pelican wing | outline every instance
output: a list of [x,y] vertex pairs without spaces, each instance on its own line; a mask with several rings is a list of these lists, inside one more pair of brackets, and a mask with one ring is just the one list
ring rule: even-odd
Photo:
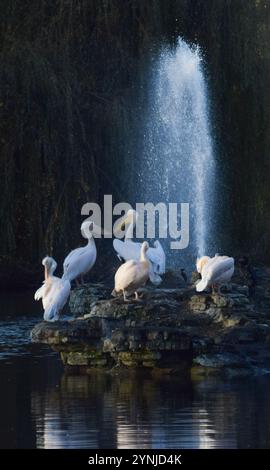
[[139,243],[134,242],[130,240],[123,241],[116,238],[113,241],[113,246],[118,255],[126,261],[131,260],[139,260],[140,258],[140,254],[141,244]]
[[166,258],[164,250],[162,246],[158,240],[157,239],[154,243],[155,248],[151,247],[149,248],[146,255],[153,265],[154,272],[157,274],[164,274],[165,270]]
[[116,273],[115,278],[115,291],[119,292],[123,290],[135,290],[145,284],[149,276],[149,268],[148,263],[139,262],[133,261],[135,260],[130,260],[125,263],[121,266],[119,268]]
[[133,282],[135,274],[136,267],[138,263],[134,260],[129,260],[120,266],[117,271],[115,275],[115,288],[116,292],[118,292],[124,289],[128,289],[126,288]]
[[50,279],[48,280],[43,282],[43,285],[35,292],[34,299],[37,301],[41,299],[42,299],[43,305],[43,307],[46,303],[46,299],[51,288],[51,283]]
[[82,247],[75,249],[70,252],[68,256],[64,259],[63,265],[64,271],[65,272],[73,258],[75,258],[80,255],[80,254],[84,249],[86,247]]
[[51,287],[46,297],[46,307],[44,313],[44,320],[53,321],[58,320],[59,316],[59,312],[63,309],[68,299],[70,292],[70,283],[68,280],[64,280],[54,277],[51,281]]
[[67,279],[71,281],[75,279],[81,275],[86,274],[92,268],[95,263],[97,253],[95,244],[91,246],[88,245],[85,247],[74,250],[67,263],[64,262],[64,273],[62,277],[63,279]]
[[[141,243],[128,240],[122,241],[118,239],[113,239],[113,246],[115,250],[120,257],[126,261],[130,260],[134,260],[139,261],[140,259]],[[166,258],[165,253],[159,241],[154,242],[155,247],[151,247],[147,250],[146,257],[150,260],[153,267],[153,274],[165,274],[165,266]],[[151,282],[152,282],[151,276],[150,278]]]
[[230,281],[233,275],[234,271],[234,266],[224,272],[216,279],[216,283],[220,284],[227,283]]
[[45,285],[43,282],[43,285],[35,292],[34,296],[34,300],[39,301],[43,297],[45,289]]
[[222,256],[218,256],[214,261],[209,267],[208,273],[209,279],[213,280],[213,282],[228,282],[232,276],[234,271],[234,259],[230,257]]

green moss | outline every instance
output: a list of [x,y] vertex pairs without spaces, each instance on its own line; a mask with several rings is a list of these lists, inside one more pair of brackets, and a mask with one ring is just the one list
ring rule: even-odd
[[107,357],[101,353],[91,350],[85,350],[83,351],[76,351],[64,353],[61,354],[61,358],[63,354],[63,356],[65,364],[67,364],[73,366],[83,366],[102,367],[106,366],[107,362]]
[[128,351],[126,352],[121,352],[118,354],[118,358],[120,362],[124,365],[128,367],[139,367],[137,366],[153,367],[158,362],[162,355],[158,352],[148,351],[144,350],[140,352],[132,352]]

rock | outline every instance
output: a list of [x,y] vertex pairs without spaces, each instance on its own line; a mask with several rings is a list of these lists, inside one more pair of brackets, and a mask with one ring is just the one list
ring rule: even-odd
[[216,323],[222,323],[226,328],[245,323],[247,320],[246,313],[252,310],[252,306],[250,304],[248,299],[244,294],[240,294],[238,293],[230,293],[226,295],[214,293],[205,293],[193,295],[190,297],[189,304],[189,308],[195,313],[203,313],[211,318],[212,321]]
[[214,294],[211,295],[211,300],[216,307],[222,308],[229,307],[232,305],[231,302],[231,296],[227,295],[227,296],[214,293]]
[[124,303],[121,300],[116,299],[112,300],[97,302],[92,308],[89,317],[109,318],[114,319],[123,318],[127,317],[129,313],[133,310],[132,304]]
[[162,288],[166,288],[167,287],[171,289],[172,288],[179,289],[177,288],[181,287],[185,288],[187,285],[182,276],[180,271],[175,271],[170,269],[166,271],[166,272],[162,277]]
[[197,312],[198,311],[202,311],[206,310],[209,305],[210,301],[210,296],[206,294],[202,293],[204,294],[196,294],[191,296],[190,299],[189,304],[189,308],[193,311]]
[[[90,319],[84,320],[75,320],[68,322],[57,322],[53,323],[43,322],[35,326],[31,334],[33,342],[39,342],[51,345],[57,351],[61,354],[61,359],[65,365],[74,366],[82,366],[103,367],[117,363],[143,366],[148,367],[160,366],[160,362],[166,360],[168,353],[178,354],[178,360],[183,352],[191,354],[192,347],[190,337],[184,332],[176,328],[164,327],[119,328],[113,329],[115,325],[111,325],[111,320],[108,324],[102,317],[91,317]],[[129,353],[127,357],[122,353]],[[130,359],[121,359],[126,357]]]
[[268,301],[268,289],[261,290],[258,296],[251,299],[246,288],[234,282],[229,289],[221,294],[208,292],[197,293],[193,286],[180,286],[155,288],[151,286],[141,289],[142,299],[138,302],[132,301],[125,303],[122,298],[110,298],[110,289],[101,284],[97,284],[74,290],[71,295],[71,310],[77,318],[71,321],[51,323],[43,322],[35,326],[32,332],[32,341],[48,344],[60,353],[62,361],[67,367],[76,368],[87,373],[93,368],[111,368],[117,365],[122,367],[151,369],[159,371],[190,371],[193,376],[211,373],[226,373],[228,377],[240,376],[262,368],[270,367],[270,318],[264,308]]
[[204,367],[222,368],[227,366],[234,367],[239,367],[247,365],[246,360],[240,356],[228,352],[226,353],[210,354],[206,354],[198,356],[194,359],[194,363]]
[[107,287],[102,283],[92,283],[88,285],[83,287],[77,287],[71,291],[69,305],[70,311],[74,317],[78,317],[89,314],[91,310],[95,303],[102,299],[111,297],[111,288]]
[[223,373],[226,378],[228,379],[232,379],[246,377],[252,374],[254,375],[255,374],[255,370],[252,368],[248,366],[243,368],[239,367],[235,368],[227,367],[223,369]]
[[100,339],[102,332],[101,324],[97,319],[93,318],[86,321],[82,320],[77,320],[62,322],[41,322],[34,327],[31,333],[31,338],[33,342],[36,342],[54,345],[65,344],[75,344],[90,340],[96,341]]
[[249,289],[247,285],[238,285],[234,283],[231,284],[232,291],[237,292],[240,294],[242,294],[247,297],[249,296]]
[[193,340],[192,341],[193,354],[196,358],[197,353],[199,355],[205,353],[210,350],[211,350],[214,343],[214,342],[213,338],[201,337],[195,337],[191,339]]

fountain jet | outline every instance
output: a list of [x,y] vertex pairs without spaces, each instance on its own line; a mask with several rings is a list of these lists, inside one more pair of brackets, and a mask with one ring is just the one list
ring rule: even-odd
[[210,250],[211,239],[214,235],[215,166],[209,119],[209,111],[207,91],[202,59],[199,47],[190,46],[180,38],[173,49],[166,48],[162,50],[152,69],[149,81],[149,92],[146,113],[146,119],[143,129],[143,146],[140,159],[139,186],[139,192],[145,200],[155,202],[188,202],[190,206],[190,243],[188,248],[177,253],[169,249],[169,241],[164,242],[166,248],[169,264],[173,267],[183,266],[188,267],[194,266],[194,257],[207,254]]

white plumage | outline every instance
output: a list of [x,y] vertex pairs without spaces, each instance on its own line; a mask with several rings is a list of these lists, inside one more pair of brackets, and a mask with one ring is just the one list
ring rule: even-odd
[[202,257],[197,259],[196,264],[197,271],[200,275],[202,272],[202,270],[205,264],[209,262],[212,259],[208,256],[204,256]]
[[149,275],[150,263],[146,256],[146,253],[149,247],[148,242],[143,242],[141,247],[140,254],[140,261],[133,260],[129,260],[119,267],[115,275],[115,287],[112,295],[116,296],[122,293],[126,302],[128,300],[125,295],[135,293],[136,301],[138,298],[138,294],[137,292],[138,288],[144,286],[148,279]]
[[63,265],[63,274],[62,279],[66,279],[71,281],[80,277],[83,284],[83,276],[89,272],[95,264],[97,253],[95,242],[93,234],[93,222],[85,221],[81,227],[81,231],[83,236],[89,240],[86,246],[75,249],[69,253],[69,254],[65,259]]
[[[113,246],[119,258],[126,261],[131,260],[139,261],[141,249],[142,243],[132,241],[134,227],[135,227],[138,216],[137,212],[131,208],[127,213],[120,221],[118,225],[121,227],[124,225],[128,225],[128,227],[125,236],[124,241],[117,239],[117,238],[113,240]],[[166,259],[165,253],[159,241],[157,239],[154,243],[154,247],[149,247],[146,255],[150,262],[150,270],[149,277],[151,282],[156,285],[160,284],[162,280],[160,276],[165,273],[165,269]]]
[[71,285],[70,287],[70,281],[61,279],[53,275],[57,265],[56,261],[51,257],[47,257],[42,260],[42,264],[44,265],[45,277],[43,284],[36,292],[34,297],[36,301],[42,299],[42,302],[44,310],[44,320],[49,321],[57,321],[59,317],[61,311],[67,302],[69,297]]
[[216,255],[216,256],[201,264],[202,265],[201,274],[202,279],[197,284],[195,289],[199,292],[204,291],[208,287],[212,287],[216,285],[219,287],[223,284],[229,283],[234,272],[234,258],[226,256],[220,256]]

